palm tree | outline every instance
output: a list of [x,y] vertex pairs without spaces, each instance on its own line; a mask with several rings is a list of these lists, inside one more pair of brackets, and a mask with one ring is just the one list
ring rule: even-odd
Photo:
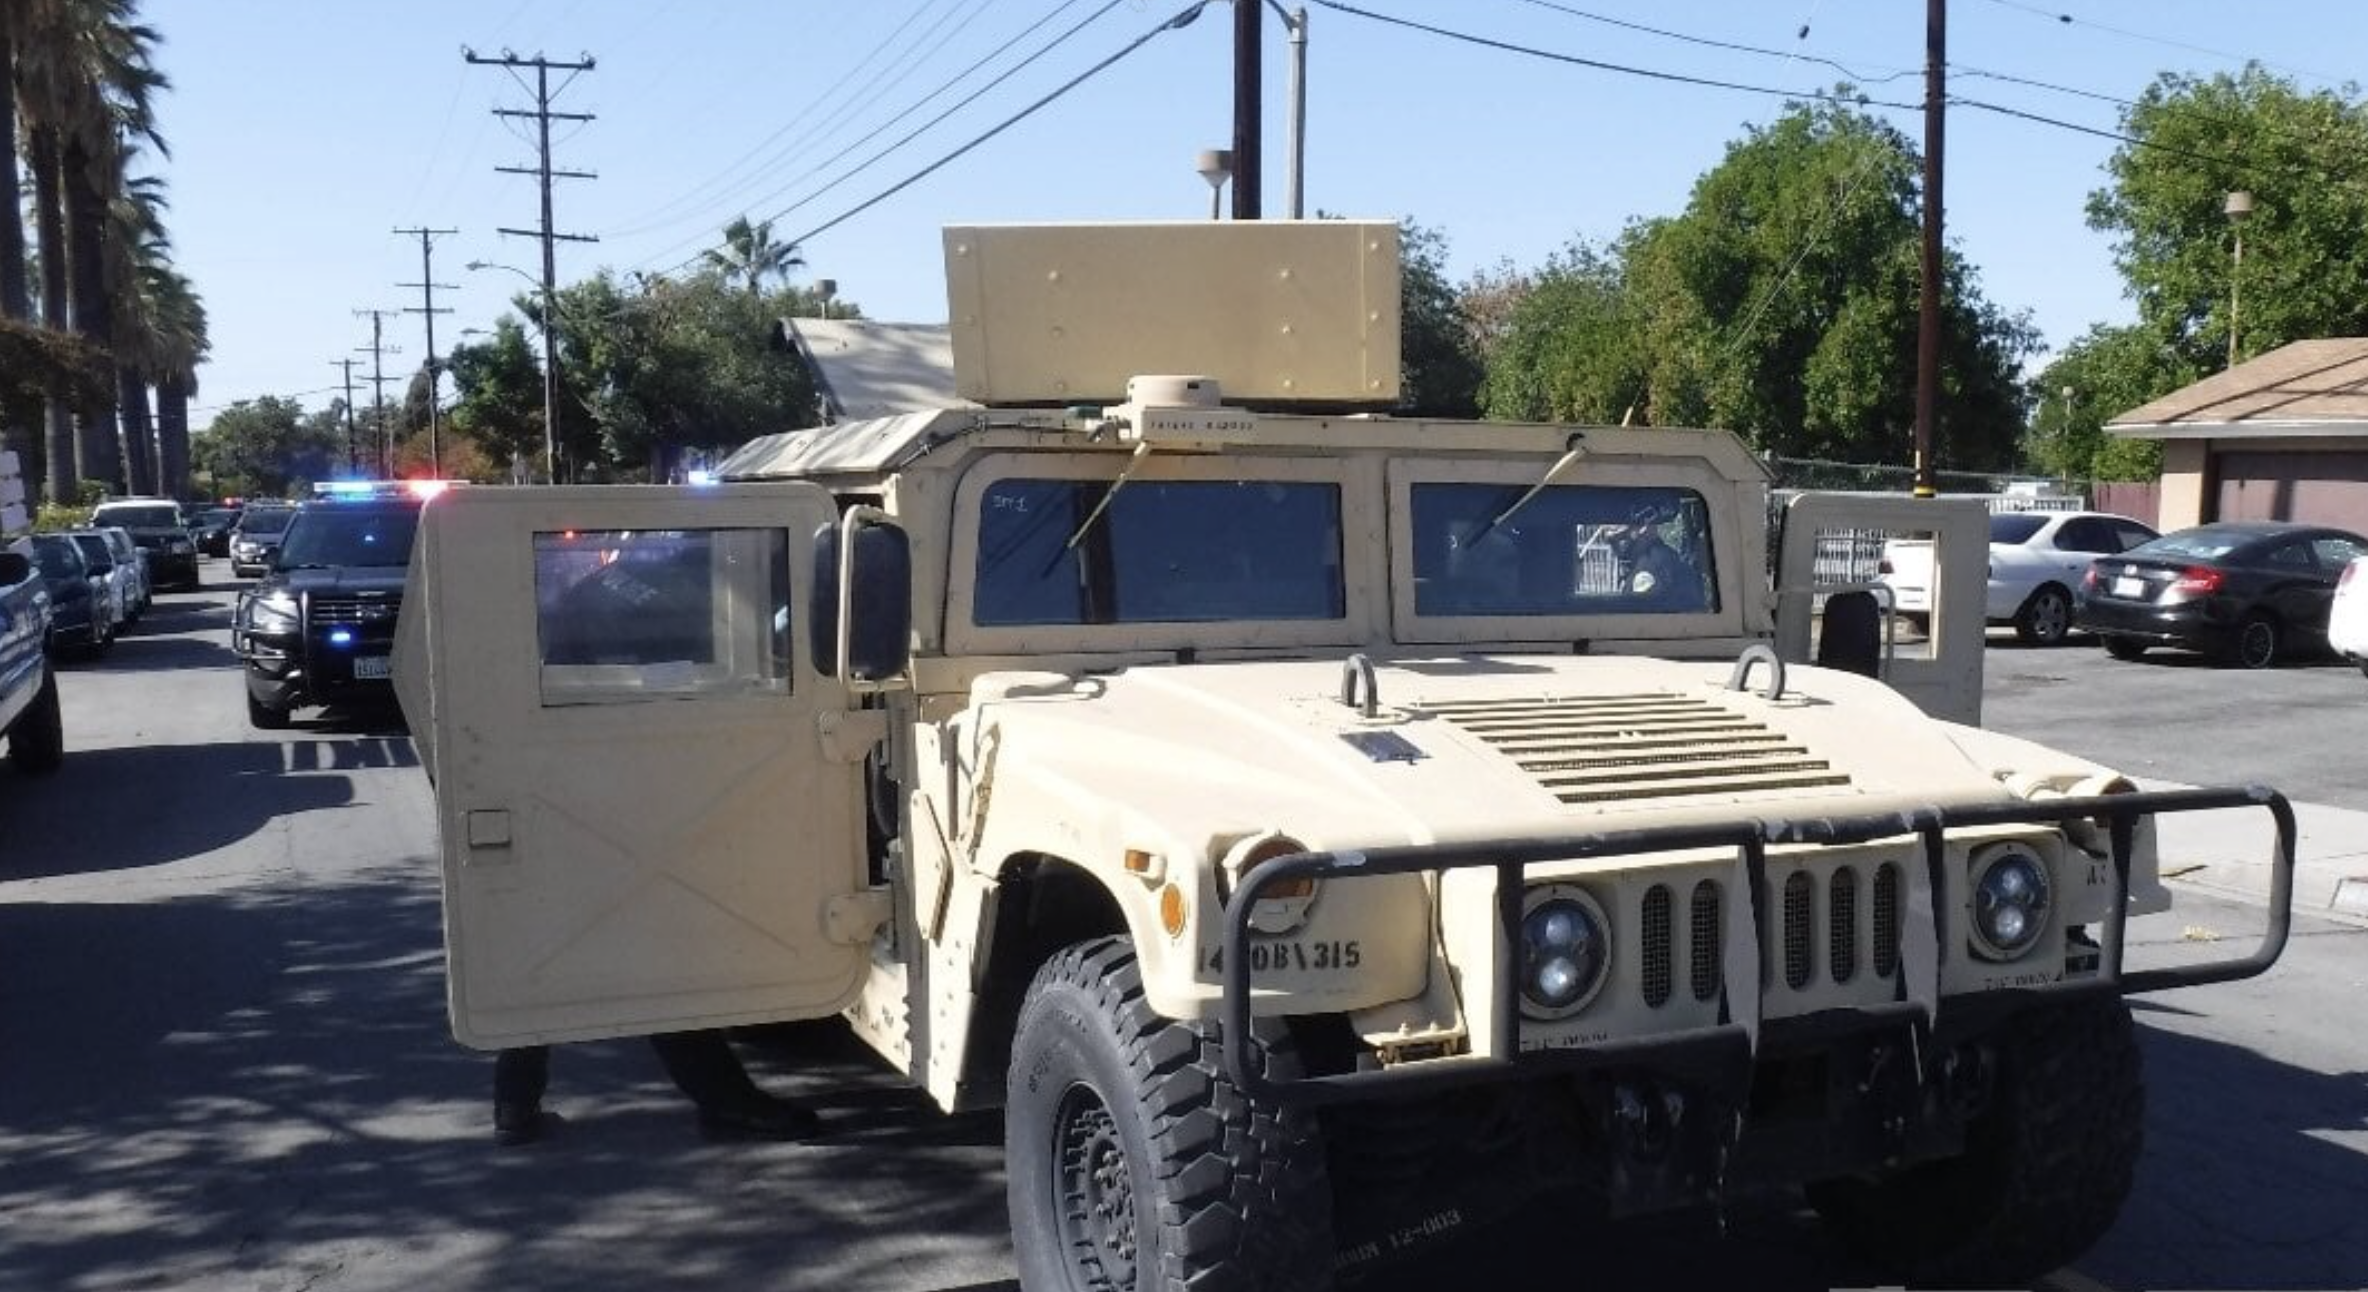
[[115,378],[122,433],[123,474],[132,494],[155,494],[158,484],[158,455],[148,397],[149,375],[160,365],[160,342],[150,289],[151,277],[168,264],[169,241],[163,227],[163,182],[153,175],[126,179],[107,209],[104,257],[106,294],[113,305]]
[[146,285],[156,344],[151,375],[156,385],[157,443],[160,492],[177,497],[187,496],[191,487],[188,401],[198,388],[196,370],[210,351],[205,308],[187,277],[166,263],[155,268]]
[[[17,116],[15,103],[16,29],[21,23],[15,5],[0,10],[0,319],[28,323],[32,317],[22,204],[22,175],[19,164]],[[26,471],[31,474],[39,460],[39,426],[23,414],[22,406],[12,401],[0,410],[0,449],[16,450]]]
[[[16,89],[34,177],[36,223],[41,265],[43,323],[55,330],[73,329],[100,351],[113,349],[114,311],[104,262],[106,205],[122,185],[126,137],[143,136],[163,152],[151,109],[151,96],[167,84],[149,60],[158,33],[134,22],[136,0],[15,0]],[[51,388],[48,431],[50,496],[71,499],[78,477],[114,479],[120,465],[113,388],[104,382],[74,410],[61,380]]]
[[744,281],[752,299],[761,296],[764,279],[769,277],[786,279],[790,270],[805,266],[798,244],[777,242],[772,238],[772,221],[752,223],[744,215],[725,225],[723,246],[703,253],[705,264],[721,273],[727,283],[736,279]]

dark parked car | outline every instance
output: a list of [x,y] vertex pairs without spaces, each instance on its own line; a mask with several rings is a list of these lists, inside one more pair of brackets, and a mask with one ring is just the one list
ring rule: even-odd
[[233,618],[233,645],[243,661],[250,724],[268,731],[285,728],[295,707],[393,700],[390,658],[408,562],[423,502],[419,496],[397,492],[338,497],[305,503],[297,509],[263,579],[241,594]]
[[76,540],[63,534],[36,534],[30,539],[31,553],[50,594],[52,645],[58,649],[77,648],[96,655],[113,645],[116,627],[112,612],[112,595],[104,575],[92,572]]
[[104,501],[93,508],[92,527],[118,527],[126,529],[147,558],[149,572],[156,586],[194,590],[199,587],[198,552],[178,503],[170,499],[133,498]]
[[191,521],[191,534],[202,554],[217,557],[226,557],[229,553],[232,531],[240,515],[238,508],[219,507],[203,509]]
[[2224,522],[2182,530],[2093,563],[2083,580],[2075,624],[2096,635],[2115,658],[2135,659],[2151,646],[2170,646],[2205,652],[2244,668],[2264,668],[2297,651],[2324,649],[2333,587],[2352,558],[2368,554],[2368,538],[2335,528],[2279,522]]

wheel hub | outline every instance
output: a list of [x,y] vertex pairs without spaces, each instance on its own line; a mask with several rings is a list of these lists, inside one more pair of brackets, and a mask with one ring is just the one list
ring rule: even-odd
[[1056,1184],[1064,1247],[1083,1265],[1084,1287],[1096,1289],[1131,1289],[1135,1284],[1137,1237],[1130,1165],[1116,1120],[1096,1093],[1079,1086],[1065,1094],[1055,1122],[1055,1140],[1060,1176]]

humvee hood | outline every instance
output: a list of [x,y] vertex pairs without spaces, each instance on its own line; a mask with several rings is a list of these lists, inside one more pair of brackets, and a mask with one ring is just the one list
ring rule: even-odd
[[1001,765],[1073,782],[1076,794],[1171,820],[1210,813],[1209,830],[1281,827],[1320,848],[1564,835],[1612,827],[1757,817],[1859,815],[1925,804],[2001,801],[2038,780],[2062,786],[2105,769],[2031,744],[1930,719],[1885,685],[1850,674],[1793,666],[1781,696],[1766,697],[1767,668],[1755,670],[1749,691],[1729,687],[1732,664],[1612,658],[1463,657],[1382,662],[1373,668],[1373,715],[1342,699],[1351,668],[1338,661],[1243,662],[1146,669],[1077,678],[987,676],[974,689],[980,731],[993,731]]

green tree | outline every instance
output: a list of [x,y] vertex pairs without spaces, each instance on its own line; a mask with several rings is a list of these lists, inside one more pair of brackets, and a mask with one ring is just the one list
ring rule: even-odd
[[237,402],[216,415],[206,431],[193,441],[193,455],[201,468],[210,474],[218,491],[253,496],[288,496],[303,485],[332,478],[344,460],[342,432],[332,418],[322,415],[307,416],[296,400],[269,396]]
[[2111,418],[2207,375],[2170,342],[2141,324],[2115,327],[2098,325],[2065,348],[2033,382],[2033,415],[2029,445],[2030,461],[2046,473],[2076,480],[2151,480],[2160,474],[2160,442],[2111,438],[2102,429]]
[[1482,405],[1489,417],[1506,420],[1617,423],[1644,390],[1643,327],[1626,294],[1618,260],[1595,248],[1577,242],[1551,258],[1504,301],[1482,391]]
[[491,479],[507,479],[512,461],[540,462],[542,451],[543,391],[536,346],[529,341],[523,324],[515,317],[506,315],[497,320],[490,338],[480,343],[456,345],[445,363],[456,391],[450,420],[456,436],[474,444],[477,455],[495,472]]
[[[2242,72],[2202,77],[2164,73],[2122,115],[2126,143],[2106,163],[2112,184],[2089,195],[2090,226],[2115,236],[2115,259],[2146,331],[2173,346],[2183,361],[2179,371],[2214,372],[2228,363],[2232,309],[2243,358],[2301,338],[2368,335],[2368,256],[2360,253],[2360,230],[2368,227],[2368,107],[2330,91],[2302,92],[2289,81],[2249,64]],[[2249,192],[2253,210],[2239,230],[2225,213],[2229,193]],[[2239,281],[2233,238],[2242,231],[2243,255]],[[2153,389],[2132,404],[2168,391]]]
[[1443,234],[1407,219],[1401,230],[1401,394],[1399,412],[1409,417],[1468,418],[1475,414],[1483,374],[1471,324],[1462,311],[1458,294],[1445,275],[1447,242]]
[[[1744,433],[1759,450],[1784,455],[1905,463],[1911,444],[1919,286],[1918,158],[1904,135],[1868,115],[1830,104],[1794,105],[1768,125],[1751,127],[1697,183],[1682,214],[1635,223],[1609,248],[1574,247],[1546,267],[1516,306],[1491,365],[1487,389],[1491,414],[1614,422],[1633,409],[1642,424],[1719,426]],[[1943,391],[1937,449],[1940,465],[1990,469],[2012,460],[2024,425],[2018,362],[2037,345],[2031,327],[1983,300],[1970,267],[1953,253],[1945,257]]]

